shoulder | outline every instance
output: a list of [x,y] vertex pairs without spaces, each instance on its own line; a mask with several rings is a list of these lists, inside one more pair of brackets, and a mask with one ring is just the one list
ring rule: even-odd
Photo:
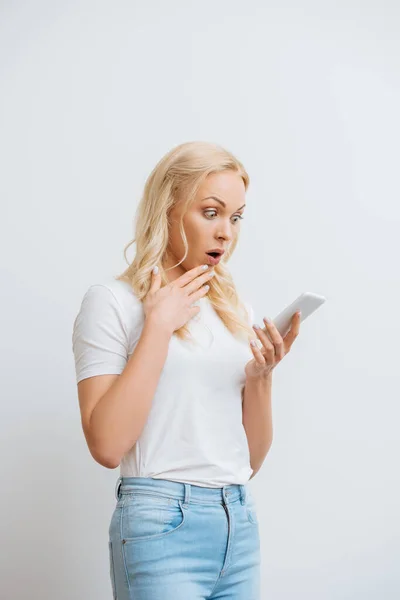
[[90,285],[84,294],[79,313],[80,317],[89,323],[111,323],[123,329],[128,339],[135,335],[135,331],[143,324],[144,318],[143,304],[137,297],[128,282],[122,281],[111,278]]
[[91,284],[85,294],[85,297],[89,296],[95,298],[101,299],[105,302],[110,302],[118,305],[122,311],[129,311],[134,310],[139,311],[143,307],[142,302],[138,299],[129,283],[127,282],[110,278],[101,282]]

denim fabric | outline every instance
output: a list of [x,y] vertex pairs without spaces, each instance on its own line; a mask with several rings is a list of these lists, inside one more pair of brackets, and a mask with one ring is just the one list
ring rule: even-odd
[[228,485],[221,488],[202,487],[185,483],[145,477],[120,477],[116,486],[116,504],[109,527],[109,544],[110,574],[114,600],[260,600],[260,542],[256,508],[248,486],[236,484]]

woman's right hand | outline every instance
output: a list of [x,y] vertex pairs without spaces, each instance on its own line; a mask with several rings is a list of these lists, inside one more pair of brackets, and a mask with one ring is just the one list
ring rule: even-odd
[[161,288],[161,274],[152,274],[152,283],[148,293],[145,297],[143,301],[144,310],[146,319],[150,318],[160,326],[167,330],[171,334],[183,326],[200,311],[200,307],[191,305],[206,294],[208,289],[204,284],[215,274],[213,269],[204,270],[204,266],[202,265],[188,271],[173,281]]

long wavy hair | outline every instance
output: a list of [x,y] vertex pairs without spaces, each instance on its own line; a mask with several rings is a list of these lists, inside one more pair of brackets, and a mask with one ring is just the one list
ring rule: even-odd
[[[125,246],[124,257],[129,266],[123,273],[114,278],[128,282],[137,298],[141,301],[146,296],[151,285],[153,266],[158,265],[162,279],[161,287],[169,283],[161,261],[167,250],[169,238],[169,214],[179,199],[183,198],[184,205],[180,225],[180,231],[185,249],[185,253],[178,265],[187,257],[188,245],[183,223],[183,217],[194,200],[199,188],[208,175],[228,170],[240,173],[247,191],[250,182],[249,177],[241,162],[228,151],[217,144],[199,141],[194,141],[181,144],[169,151],[156,165],[146,180],[142,197],[137,208],[135,219],[135,237]],[[218,264],[214,268],[215,276],[207,282],[210,288],[206,295],[222,321],[228,329],[235,337],[248,340],[255,337],[254,331],[249,324],[249,316],[245,306],[239,297],[227,264],[238,242],[237,234]],[[187,324],[173,332],[181,340],[188,340],[192,337]],[[129,246],[136,242],[136,255],[130,264],[126,255]]]

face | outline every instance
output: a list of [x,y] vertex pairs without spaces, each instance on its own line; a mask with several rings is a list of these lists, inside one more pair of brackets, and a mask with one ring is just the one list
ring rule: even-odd
[[[167,272],[168,280],[172,281],[195,267],[208,262],[208,257],[206,252],[216,248],[228,249],[239,233],[241,220],[244,211],[245,199],[245,186],[242,178],[238,173],[229,170],[209,175],[198,190],[195,200],[184,216],[183,222],[188,244],[188,254],[185,260],[178,266]],[[172,210],[170,216],[170,233],[167,256],[163,264],[165,268],[171,267],[181,260],[184,255],[184,246],[179,229],[179,222],[183,210],[182,203],[177,203]]]

